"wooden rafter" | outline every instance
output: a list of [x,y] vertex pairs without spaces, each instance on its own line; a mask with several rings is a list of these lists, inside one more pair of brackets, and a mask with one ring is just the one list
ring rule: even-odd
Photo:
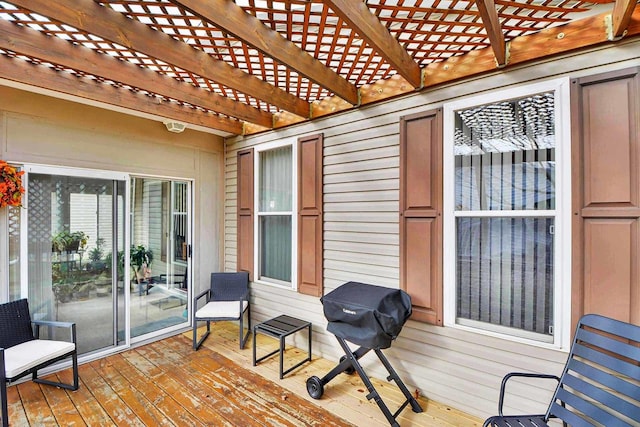
[[48,36],[41,32],[16,25],[8,21],[0,20],[0,48],[9,50],[58,65],[108,79],[169,98],[179,96],[182,101],[213,111],[268,127],[273,123],[272,114],[202,89],[198,89],[187,83],[183,83],[150,70],[95,52],[88,48],[73,44],[56,37]]
[[257,18],[247,13],[240,7],[230,0],[173,0],[173,3],[180,5],[195,15],[242,40],[265,54],[279,61],[352,104],[358,104],[358,95],[356,87],[338,74],[320,62],[275,31],[267,27]]
[[0,55],[0,78],[26,85],[85,99],[89,101],[106,104],[132,111],[136,111],[158,117],[162,117],[205,128],[215,129],[237,135],[243,134],[243,123],[241,122],[172,103],[163,102],[159,99],[85,78],[81,78],[69,73],[61,72],[45,66],[32,64],[24,60],[11,58],[5,55]]
[[[563,25],[542,30],[534,34],[516,38],[510,42],[510,53],[509,66],[513,66],[602,44],[611,42],[606,36],[605,17],[609,14],[605,13],[586,18]],[[464,78],[495,70],[495,64],[492,49],[481,49],[437,63],[430,64],[425,70],[425,86],[431,87],[439,84],[451,82]],[[628,28],[627,36],[640,35],[640,7],[636,7],[632,15],[632,24]]]
[[[513,66],[598,45],[611,42],[607,37],[605,29],[605,13],[552,28],[546,29],[534,34],[517,38],[511,42],[509,66]],[[424,90],[443,84],[482,74],[496,70],[494,51],[488,48],[469,52],[464,55],[452,57],[447,60],[429,65],[424,71]],[[414,90],[407,81],[396,76],[389,79],[377,82],[369,87],[361,87],[362,105],[370,104],[411,92]],[[347,110],[351,107],[332,97],[314,104],[314,116],[321,116]],[[626,37],[640,36],[640,7],[636,7],[632,12],[627,31]]]
[[612,22],[613,26],[612,31],[612,38],[617,38],[622,37],[629,24],[636,6],[637,2],[636,0],[616,0],[612,14]]
[[[509,67],[640,35],[640,5],[635,0],[617,0],[608,13],[576,20],[575,16],[588,11],[594,4],[581,0],[560,5],[529,0],[516,3],[499,0],[476,0],[449,6],[415,7],[393,0],[370,2],[359,0],[330,0],[265,2],[247,1],[240,6],[230,0],[6,0],[0,4],[1,19],[11,27],[0,26],[0,56],[19,58],[9,63],[25,65],[27,74],[43,68],[45,82],[51,73],[63,75],[92,89],[103,84],[116,100],[129,91],[147,109],[149,100],[162,104],[165,112],[175,107],[178,114],[192,111],[203,118],[201,109],[243,119],[245,123],[212,114],[223,128],[246,134],[268,130],[405,94],[497,70],[496,63]],[[357,92],[357,105],[343,99],[328,75],[332,74]],[[61,93],[73,93],[73,89],[63,81]],[[302,64],[307,57],[316,65]],[[37,39],[34,32],[46,33]],[[489,41],[492,48],[482,49]]]
[[476,0],[475,2],[480,14],[484,26],[492,47],[496,61],[497,66],[501,67],[506,65],[508,60],[507,56],[506,45],[504,36],[499,19],[494,0]]
[[299,98],[262,80],[235,68],[223,61],[217,60],[206,53],[177,40],[142,23],[128,18],[122,14],[107,7],[101,6],[92,0],[11,0],[14,4],[119,44],[133,50],[173,65],[247,94],[282,109],[303,117],[309,117],[310,104]]
[[422,84],[420,67],[393,36],[389,32],[387,29],[371,11],[363,1],[345,0],[323,0],[335,13],[351,26],[352,30],[356,32],[375,50],[401,75],[415,88],[419,88]]

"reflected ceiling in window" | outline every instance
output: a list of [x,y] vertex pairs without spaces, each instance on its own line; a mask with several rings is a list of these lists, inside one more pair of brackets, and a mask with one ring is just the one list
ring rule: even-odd
[[493,103],[458,111],[455,117],[456,122],[454,146],[455,155],[479,155],[489,153],[499,153],[542,149],[555,147],[555,128],[554,95],[553,91],[517,99]]

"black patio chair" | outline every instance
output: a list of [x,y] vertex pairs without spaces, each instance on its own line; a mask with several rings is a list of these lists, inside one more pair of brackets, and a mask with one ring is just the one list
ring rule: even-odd
[[[0,363],[1,387],[2,423],[3,427],[8,426],[7,384],[31,373],[33,382],[59,387],[70,390],[77,390],[79,386],[75,323],[51,321],[31,321],[27,299],[22,299],[0,305]],[[69,384],[51,381],[38,378],[38,370],[69,357],[72,359],[73,379],[73,384]],[[70,330],[70,341],[60,341],[48,339],[40,339],[40,326],[56,328],[65,328]]]
[[[239,339],[240,349],[243,349],[251,330],[251,320],[249,294],[249,277],[247,272],[228,272],[224,273],[211,273],[211,287],[193,298],[193,349],[197,350],[208,336],[210,332],[210,323],[218,321],[239,321]],[[206,321],[207,329],[203,336],[197,340],[198,321]],[[247,330],[243,337],[244,323],[243,319],[246,312],[248,321]],[[203,297],[207,297],[204,306],[198,309],[198,303]]]
[[[630,324],[594,314],[587,314],[579,322],[567,362],[560,377],[545,374],[523,373],[511,373],[504,377],[500,390],[498,409],[499,415],[487,419],[483,427],[534,427],[547,426],[550,419],[555,417],[565,425],[577,427],[606,426],[640,426],[640,326]],[[515,377],[555,379],[558,383],[550,404],[545,414],[531,415],[503,415],[503,407],[505,388],[508,380]]]

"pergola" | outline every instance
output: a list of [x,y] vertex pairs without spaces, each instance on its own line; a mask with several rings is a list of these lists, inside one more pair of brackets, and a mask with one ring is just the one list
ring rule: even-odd
[[0,2],[0,82],[93,103],[226,136],[251,134],[316,118],[484,73],[503,72],[535,60],[640,35],[640,8],[635,0],[596,1],[566,0],[322,0],[55,0],[4,0]]

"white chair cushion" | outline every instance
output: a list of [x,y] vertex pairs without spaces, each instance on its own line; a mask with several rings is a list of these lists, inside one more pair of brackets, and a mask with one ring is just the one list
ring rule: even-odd
[[[211,301],[197,311],[195,315],[196,319],[217,318],[228,318],[239,319],[241,314],[239,311],[239,301]],[[247,301],[243,301],[243,306],[242,313],[246,310],[248,303]]]
[[7,378],[12,378],[40,364],[75,350],[75,344],[70,342],[49,340],[32,340],[21,344],[5,349],[5,374]]

